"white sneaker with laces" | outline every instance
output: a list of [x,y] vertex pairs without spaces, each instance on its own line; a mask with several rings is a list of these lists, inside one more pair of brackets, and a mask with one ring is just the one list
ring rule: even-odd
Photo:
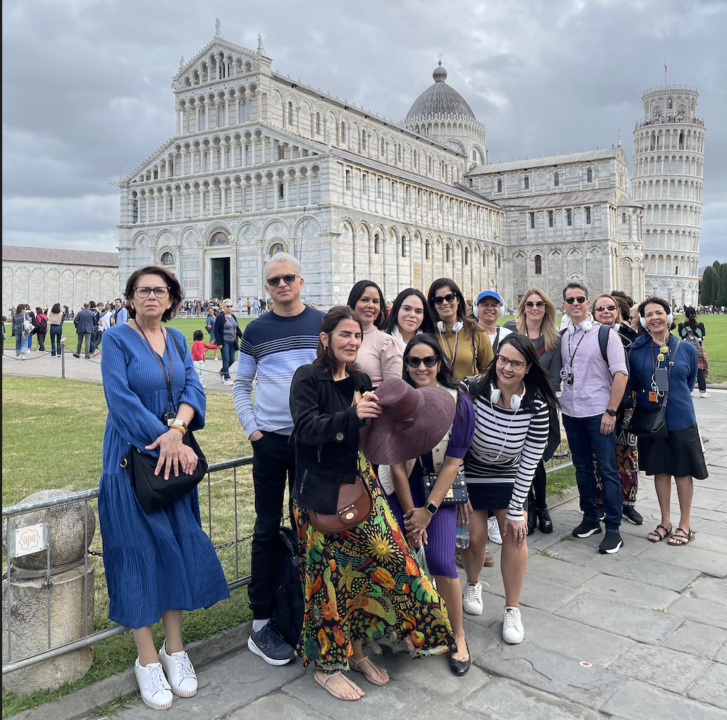
[[225,379],[223,382],[223,384],[230,386],[234,385],[233,384],[233,381],[230,379]]
[[162,667],[161,663],[151,663],[145,666],[141,666],[137,657],[135,664],[135,674],[141,693],[141,698],[146,705],[152,708],[161,710],[170,708],[172,704],[173,696]]
[[196,674],[187,653],[184,651],[168,654],[166,651],[166,641],[158,653],[159,660],[168,678],[169,684],[173,693],[181,697],[191,697],[197,694],[198,684]]
[[700,392],[700,398],[709,398],[710,396],[706,391],[704,392]]
[[502,538],[500,532],[498,522],[495,516],[488,518],[488,537],[490,541],[498,545],[502,545]]
[[463,609],[468,613],[474,615],[481,615],[483,611],[482,594],[482,590],[481,583],[473,584],[467,583],[463,596]]
[[516,644],[521,643],[524,639],[524,628],[522,623],[520,611],[518,607],[506,606],[504,612],[502,637],[504,641],[510,644]]

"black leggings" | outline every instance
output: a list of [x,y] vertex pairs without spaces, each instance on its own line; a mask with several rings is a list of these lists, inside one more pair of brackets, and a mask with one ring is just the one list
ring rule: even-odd
[[528,495],[528,499],[532,510],[545,507],[546,503],[546,471],[542,458],[537,465],[532,484]]

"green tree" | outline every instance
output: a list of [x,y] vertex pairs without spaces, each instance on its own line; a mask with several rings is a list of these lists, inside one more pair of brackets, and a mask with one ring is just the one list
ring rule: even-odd
[[718,303],[721,306],[727,306],[727,262],[723,262],[725,263],[721,263],[720,272],[720,297]]
[[719,261],[715,260],[712,265],[713,271],[714,271],[712,283],[712,297],[711,304],[718,305],[720,304],[720,300],[723,294],[723,290],[721,280],[721,264]]
[[705,268],[700,286],[700,303],[703,305],[712,305],[713,280],[714,272],[713,267],[709,266]]

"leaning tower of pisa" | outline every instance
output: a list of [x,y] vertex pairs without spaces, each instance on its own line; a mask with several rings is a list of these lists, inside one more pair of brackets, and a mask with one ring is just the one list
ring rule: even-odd
[[645,118],[635,124],[634,139],[632,196],[644,205],[643,232],[646,294],[660,296],[677,306],[698,304],[698,289],[699,245],[701,224],[705,129],[704,121],[695,114],[699,93],[693,86],[667,85],[645,91],[642,97]]

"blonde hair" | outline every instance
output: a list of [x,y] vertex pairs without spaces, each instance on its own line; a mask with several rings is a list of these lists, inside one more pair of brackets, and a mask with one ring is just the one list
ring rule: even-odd
[[[594,312],[597,303],[599,299],[603,298],[607,298],[612,301],[616,308],[616,317],[615,322],[620,323],[624,322],[622,315],[621,308],[619,302],[611,295],[606,293],[602,293],[596,297],[593,303]],[[595,314],[594,317],[595,320]]]
[[544,349],[546,352],[551,350],[559,344],[560,338],[556,325],[556,309],[554,304],[547,294],[539,288],[535,287],[525,291],[521,298],[517,311],[515,321],[517,329],[519,333],[527,336],[525,305],[528,298],[534,294],[539,295],[545,304],[545,314],[541,323],[541,334],[544,340]]

